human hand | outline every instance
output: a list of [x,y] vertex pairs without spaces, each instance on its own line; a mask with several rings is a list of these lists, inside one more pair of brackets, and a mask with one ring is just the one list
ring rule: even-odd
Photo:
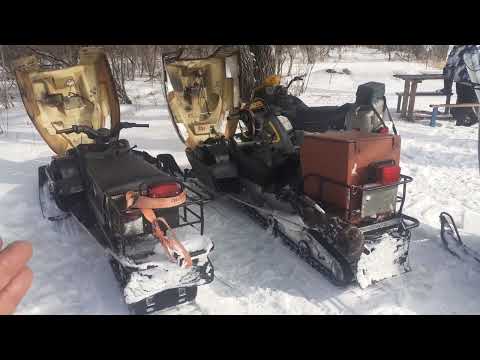
[[33,279],[33,273],[26,265],[32,254],[32,247],[30,243],[25,241],[17,241],[11,244],[2,250],[3,243],[0,238],[0,315],[10,315],[14,313],[18,305],[30,287]]

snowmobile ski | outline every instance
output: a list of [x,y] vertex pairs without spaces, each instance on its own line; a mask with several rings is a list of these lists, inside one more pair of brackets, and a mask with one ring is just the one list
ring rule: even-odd
[[439,217],[440,219],[441,229],[440,233],[443,244],[448,251],[453,255],[462,260],[468,259],[472,259],[479,263],[480,263],[480,254],[474,250],[469,247],[465,245],[460,235],[455,222],[450,214],[446,212],[442,212]]
[[43,166],[38,169],[39,189],[39,201],[42,214],[45,219],[52,221],[58,221],[63,220],[69,217],[71,213],[65,212],[58,207],[55,197],[55,193],[53,188],[55,184],[50,175],[49,172],[48,166]]
[[[189,251],[192,263],[190,268],[182,268],[167,255],[158,241],[154,236],[148,236],[143,243],[138,241],[130,247],[125,248],[126,256],[119,255],[104,245],[104,251],[108,255],[110,265],[119,284],[125,301],[131,313],[135,315],[140,315],[162,310],[192,301],[197,293],[197,287],[211,283],[214,279],[214,267],[208,256],[214,248],[213,242],[207,237],[193,233],[187,233],[183,246]],[[103,237],[105,241],[97,241],[100,245],[108,241],[106,231],[97,225],[94,229],[90,228],[90,233],[95,234],[97,239]]]
[[126,267],[115,258],[110,256],[110,264],[115,275],[121,286],[128,308],[132,314],[139,315],[163,310],[195,300],[198,286],[210,283],[213,279],[213,266],[209,260],[205,257],[195,259],[196,265],[187,270],[181,269],[180,271],[177,266],[167,261],[162,262],[158,262],[154,265],[149,264],[147,269],[138,271],[134,268]]
[[197,293],[197,287],[212,282],[214,278],[214,267],[207,255],[214,249],[214,244],[209,238],[191,233],[184,245],[190,253],[193,264],[190,268],[186,269],[180,267],[170,259],[156,239],[152,236],[142,242],[138,242],[126,250],[127,256],[117,255],[108,245],[108,238],[105,230],[96,225],[86,224],[73,217],[80,226],[95,237],[109,259],[109,263],[123,293],[123,297],[131,314],[140,315],[162,310],[192,301]]

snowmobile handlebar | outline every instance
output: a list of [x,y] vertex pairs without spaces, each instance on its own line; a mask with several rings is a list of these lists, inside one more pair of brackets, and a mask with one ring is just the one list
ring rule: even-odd
[[290,81],[286,87],[287,91],[289,89],[293,82],[299,81],[303,81],[304,77],[305,76],[296,76],[291,80]]
[[85,133],[89,138],[94,140],[99,139],[112,138],[117,135],[121,130],[126,128],[141,127],[149,127],[149,124],[141,124],[125,122],[120,122],[116,128],[110,129],[101,128],[99,129],[94,129],[88,126],[78,125],[74,125],[70,128],[64,129],[57,129],[56,132],[58,134],[66,134],[77,133],[75,134]]
[[58,134],[65,134],[78,133],[76,134],[84,133],[90,136],[91,135],[95,137],[100,136],[99,132],[91,127],[79,125],[72,125],[72,127],[71,128],[63,129],[57,129],[56,132]]
[[149,126],[149,124],[141,124],[125,122],[120,122],[119,124],[121,129],[127,128],[142,127],[148,128]]

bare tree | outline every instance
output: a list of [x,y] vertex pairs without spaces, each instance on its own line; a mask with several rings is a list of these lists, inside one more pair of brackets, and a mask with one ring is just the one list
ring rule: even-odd
[[407,61],[418,60],[425,60],[427,64],[429,60],[440,61],[446,58],[448,50],[448,45],[372,45],[368,47],[377,49],[381,51],[388,56],[388,61],[392,60],[395,55],[402,60]]
[[7,71],[5,62],[4,49],[3,45],[0,45],[0,58],[1,62],[0,73],[0,111],[3,106],[6,114],[6,122],[0,122],[0,135],[8,131],[8,108],[13,104],[9,98],[8,93],[8,87],[7,83],[8,83]]
[[388,61],[390,62],[392,60],[392,56],[397,47],[396,45],[386,45],[383,47],[383,51],[387,54],[388,54]]
[[274,54],[274,50],[271,45],[240,45],[238,47],[240,51],[240,92],[242,101],[245,102],[249,101],[254,89],[258,86],[269,76],[275,74],[276,66],[276,60]]
[[255,61],[254,74],[256,85],[261,84],[264,79],[270,76],[275,74],[275,59],[272,47],[271,45],[250,45],[250,52],[254,55]]
[[125,46],[114,45],[112,46],[104,46],[110,60],[112,70],[112,74],[115,84],[116,90],[120,103],[127,104],[133,104],[127,93],[125,88],[125,84],[127,73],[127,50]]
[[[330,50],[334,47],[323,45],[301,45],[297,47],[300,51],[301,57],[299,57],[300,62],[297,65],[296,70],[294,74],[291,73],[291,69],[289,69],[289,76],[297,76],[299,75],[303,77],[303,81],[295,84],[292,86],[291,91],[294,95],[298,96],[306,92],[309,84],[311,74],[317,61],[323,61],[329,56]],[[293,55],[292,60],[293,62]]]
[[287,57],[287,45],[275,45],[274,47],[275,67],[275,73],[278,74],[282,74],[283,72],[283,67]]
[[255,87],[255,79],[254,75],[255,61],[254,54],[250,50],[249,45],[239,45],[240,69],[240,94],[242,102],[248,102]]
[[293,46],[291,46],[287,48],[287,51],[289,59],[289,65],[288,69],[287,76],[290,76],[291,74],[293,63],[295,56],[295,47]]
[[[203,57],[212,54],[220,45],[103,45],[109,58],[116,89],[121,103],[131,104],[125,85],[127,80],[134,80],[136,76],[144,77],[146,75],[153,82],[162,72],[160,57],[163,52],[182,49],[186,57]],[[284,65],[288,64],[288,77],[292,74],[295,60],[299,49],[304,54],[303,61],[311,69],[316,60],[328,56],[329,46],[262,45],[240,45],[241,79],[240,84],[242,101],[248,101],[254,88],[260,84],[268,76],[275,74],[282,74]],[[4,47],[4,63],[3,67],[8,79],[13,79],[11,65],[13,60],[21,56],[35,54],[39,59],[42,67],[54,69],[78,64],[78,51],[83,45],[9,45]]]
[[156,77],[157,73],[157,63],[160,51],[160,47],[157,45],[147,45],[142,47],[142,54],[141,58],[142,66],[147,72],[148,80],[152,80]]

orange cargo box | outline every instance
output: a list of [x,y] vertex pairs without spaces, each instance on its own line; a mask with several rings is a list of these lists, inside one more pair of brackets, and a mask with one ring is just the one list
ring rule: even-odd
[[[364,185],[368,183],[368,168],[372,163],[389,160],[394,160],[396,165],[399,165],[401,140],[399,136],[388,134],[364,133],[357,131],[347,131],[345,132],[305,133],[304,140],[301,150],[301,163],[304,180],[304,192],[313,199],[342,209],[349,209],[350,198],[351,194],[347,186],[356,185]],[[359,199],[352,199],[353,207],[360,206]]]

